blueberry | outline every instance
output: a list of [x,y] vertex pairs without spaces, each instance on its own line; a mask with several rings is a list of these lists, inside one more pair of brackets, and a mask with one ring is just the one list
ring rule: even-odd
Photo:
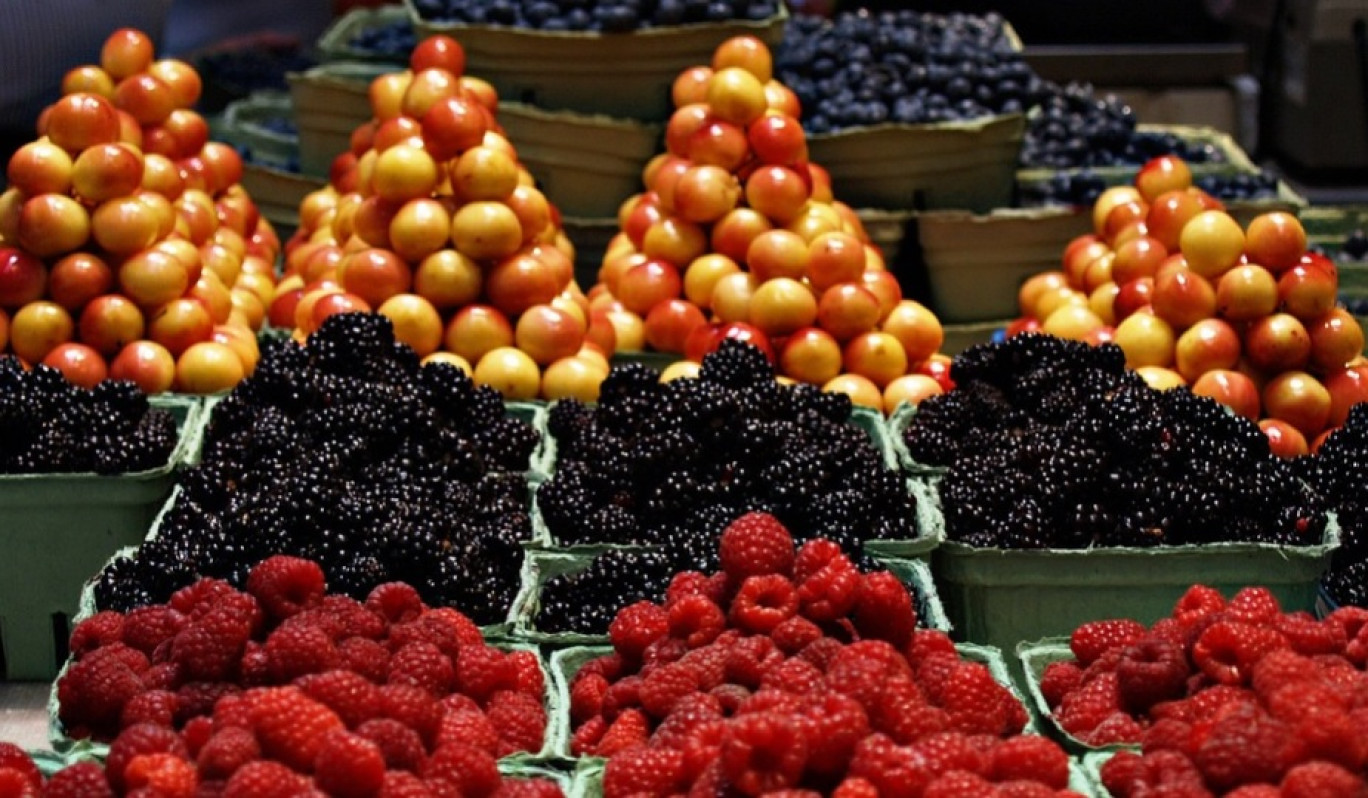
[[664,26],[677,25],[683,23],[685,16],[685,5],[683,0],[659,0],[653,19],[654,24]]

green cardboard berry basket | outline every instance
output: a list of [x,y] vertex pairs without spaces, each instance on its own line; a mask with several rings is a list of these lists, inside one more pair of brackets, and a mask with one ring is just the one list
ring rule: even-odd
[[215,127],[216,138],[248,152],[243,158],[255,164],[283,169],[299,158],[300,146],[298,136],[279,131],[265,124],[269,119],[294,119],[294,110],[289,95],[281,92],[259,92],[228,104],[221,120]]
[[1139,748],[1138,744],[1115,744],[1100,746],[1091,745],[1064,730],[1055,719],[1040,686],[1046,667],[1055,662],[1075,660],[1067,637],[1054,637],[1031,642],[1023,642],[1016,647],[1016,654],[1020,662],[1027,699],[1036,715],[1041,720],[1040,725],[1067,750],[1073,755],[1080,756],[1092,752]]
[[[560,761],[575,761],[569,750],[573,731],[570,716],[570,688],[574,677],[585,664],[598,657],[612,653],[612,646],[578,646],[554,650],[550,656],[551,672],[558,703],[564,710],[554,720],[561,725],[555,732],[557,748],[551,754]],[[1000,650],[993,647],[970,644],[957,644],[956,648],[962,660],[984,664],[996,680],[1010,691],[1015,698],[1023,703],[1028,718],[1022,734],[1040,734],[1039,725],[1034,714],[1011,677],[1007,663]],[[598,758],[586,757],[581,761],[592,764]],[[548,739],[552,736],[548,729]]]
[[336,19],[319,37],[316,46],[320,59],[325,63],[345,61],[395,64],[408,67],[408,53],[388,53],[356,46],[354,39],[369,29],[386,28],[398,24],[411,25],[411,20],[406,9],[397,4],[388,4],[370,8],[362,7],[352,9]]
[[[577,551],[529,551],[524,563],[521,589],[514,600],[510,614],[512,622],[511,639],[557,648],[607,645],[608,633],[548,632],[538,629],[537,622],[542,588],[547,581],[563,575],[578,573],[588,568],[603,549],[597,552]],[[909,589],[915,601],[920,626],[949,633],[951,626],[940,600],[928,564],[919,560],[886,559],[878,558],[879,565],[897,576]],[[618,546],[613,548],[647,548]]]
[[1079,761],[1082,769],[1087,779],[1093,795],[1099,798],[1112,798],[1110,791],[1104,786],[1101,775],[1102,766],[1115,755],[1116,751],[1097,751],[1083,755]]
[[914,477],[936,477],[944,475],[949,469],[948,467],[921,463],[912,456],[905,443],[905,432],[916,416],[918,406],[903,401],[887,419],[887,434],[899,467],[908,474]]
[[201,423],[202,404],[197,398],[162,396],[150,398],[151,407],[167,410],[176,418],[179,436],[166,464],[158,468],[130,474],[103,476],[91,473],[9,475],[0,478],[0,536],[4,540],[5,556],[0,559],[0,584],[7,586],[0,594],[0,650],[4,653],[5,678],[12,680],[44,680],[52,678],[64,657],[69,626],[78,609],[77,597],[86,578],[120,547],[142,541],[184,464]]
[[424,19],[410,0],[404,0],[419,39],[436,34],[450,35],[461,43],[466,53],[466,73],[486,80],[494,86],[502,98],[553,109],[659,122],[667,120],[672,109],[670,87],[679,73],[693,66],[710,64],[714,48],[734,36],[753,35],[773,48],[780,43],[788,16],[785,4],[779,4],[779,12],[762,21],[737,20],[648,28],[621,33],[553,31],[494,25],[470,25]]
[[498,765],[500,773],[507,780],[518,780],[543,779],[554,782],[561,790],[562,794],[569,795],[572,788],[573,773],[566,770],[547,766],[534,759],[529,758],[523,759],[513,756],[499,761]]
[[940,595],[959,637],[1013,651],[1018,643],[1071,633],[1080,623],[1123,616],[1148,624],[1168,615],[1174,604],[1192,584],[1202,583],[1229,594],[1245,586],[1268,586],[1287,611],[1314,611],[1319,581],[1340,541],[1338,521],[1331,512],[1322,541],[1305,547],[1250,543],[1223,543],[1142,548],[1116,547],[1110,548],[1017,550],[973,547],[947,539],[934,551],[933,567]]

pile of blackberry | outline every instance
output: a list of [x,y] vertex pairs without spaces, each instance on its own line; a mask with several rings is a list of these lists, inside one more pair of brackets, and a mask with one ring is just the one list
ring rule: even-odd
[[413,0],[413,5],[422,19],[436,22],[519,27],[553,31],[599,31],[607,33],[631,32],[638,29],[688,24],[725,22],[737,19],[759,21],[770,19],[778,12],[778,0]]
[[1352,407],[1345,423],[1327,438],[1314,455],[1303,457],[1295,461],[1301,475],[1321,496],[1336,513],[1340,527],[1341,545],[1334,555],[1331,567],[1324,579],[1325,589],[1338,604],[1368,607],[1368,403]]
[[951,371],[957,389],[923,402],[903,435],[910,452],[921,463],[949,467],[939,485],[948,538],[975,546],[1014,548],[1086,548],[1092,546],[1152,546],[1234,541],[1303,545],[1320,542],[1326,521],[1325,505],[1296,476],[1292,463],[1271,454],[1265,437],[1255,424],[1185,389],[1154,392],[1138,375],[1125,370],[1123,350],[1113,345],[1093,347],[1040,334],[1021,334],[1000,343],[975,346],[955,359]]
[[1138,130],[1134,110],[1112,96],[1098,98],[1089,84],[1073,83],[1062,86],[1046,81],[1041,83],[1035,99],[1037,106],[1028,117],[1027,128],[1019,158],[1020,166],[1059,169],[1141,164],[1158,155],[1175,154],[1191,164],[1221,161],[1224,155],[1214,145],[1186,141],[1170,133]]
[[703,361],[700,378],[660,383],[656,372],[638,364],[615,367],[603,384],[595,409],[573,401],[559,401],[551,410],[548,429],[558,445],[555,477],[538,487],[537,503],[553,537],[561,545],[585,543],[663,544],[675,570],[716,570],[717,538],[730,521],[751,510],[769,511],[788,527],[798,542],[820,536],[836,540],[855,558],[866,539],[907,539],[915,537],[913,501],[902,476],[888,467],[866,433],[849,422],[852,406],[845,395],[824,393],[814,386],[779,384],[764,353],[749,344],[729,340]]
[[148,399],[133,383],[107,380],[88,390],[73,386],[58,370],[42,364],[27,372],[16,357],[4,356],[0,358],[0,474],[71,473],[94,473],[109,475],[144,471],[166,466],[178,439],[175,419],[165,410],[150,408]]
[[795,92],[802,103],[805,130],[817,134],[882,123],[918,124],[973,119],[998,114],[1021,113],[1033,103],[1041,82],[1010,42],[1001,15],[937,14],[903,10],[873,14],[865,10],[839,13],[832,19],[799,15],[790,20],[775,56],[776,77]]
[[506,416],[500,394],[487,387],[477,388],[462,371],[444,364],[421,365],[411,349],[395,342],[390,320],[374,313],[331,316],[303,347],[288,340],[267,345],[257,370],[213,410],[201,462],[184,476],[176,502],[165,515],[156,538],[142,544],[134,557],[117,560],[102,573],[96,591],[100,608],[122,610],[166,600],[173,591],[206,576],[223,578],[240,587],[252,566],[273,554],[288,554],[318,561],[334,589],[362,599],[376,584],[398,580],[411,583],[431,606],[455,606],[482,623],[502,621],[517,590],[523,553],[520,543],[531,538],[525,472],[538,435],[527,423]]
[[[1059,205],[1090,207],[1108,186],[1106,179],[1089,168],[1073,172],[1057,172],[1048,180],[1036,183],[1023,183],[1017,185],[1017,204],[1021,207],[1037,207]],[[1277,177],[1270,172],[1264,171],[1258,174],[1208,175],[1196,179],[1193,184],[1221,201],[1236,201],[1277,197]]]
[[641,600],[664,602],[666,589],[675,573],[667,553],[657,549],[611,549],[597,556],[585,570],[549,578],[542,586],[539,611],[536,618],[536,627],[543,632],[597,634],[606,633],[609,624],[620,609]]

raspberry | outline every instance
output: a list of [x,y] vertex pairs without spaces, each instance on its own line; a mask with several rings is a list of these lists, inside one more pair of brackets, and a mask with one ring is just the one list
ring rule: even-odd
[[547,722],[547,718],[542,701],[522,693],[510,691],[500,691],[490,698],[486,712],[490,723],[499,733],[501,744],[498,755],[503,756],[519,752],[538,753],[543,745]]
[[456,682],[461,692],[477,701],[482,705],[494,692],[515,688],[517,675],[505,653],[488,646],[481,645],[464,647],[456,661]]
[[424,781],[411,772],[390,770],[385,773],[377,798],[433,798],[434,794]]
[[1067,694],[1075,690],[1082,684],[1082,671],[1074,661],[1063,660],[1049,663],[1042,674],[1039,683],[1039,688],[1049,707],[1053,709],[1057,708]]
[[413,684],[439,697],[451,692],[456,682],[456,669],[451,660],[434,644],[423,642],[415,642],[405,645],[391,656],[388,682],[394,684]]
[[843,644],[834,638],[822,637],[810,643],[796,654],[799,658],[812,664],[819,669],[825,671],[838,652],[844,648]]
[[649,737],[650,725],[646,715],[639,710],[629,709],[622,712],[609,726],[600,740],[594,755],[605,757],[611,757],[620,752],[647,743]]
[[722,647],[715,645],[710,645],[705,647],[687,652],[679,661],[680,664],[689,668],[693,671],[701,691],[708,691],[724,683],[726,671],[726,652]]
[[68,642],[69,652],[73,659],[78,660],[95,649],[121,641],[124,617],[121,613],[110,611],[101,611],[85,619],[72,630]]
[[966,662],[950,673],[942,690],[940,705],[948,714],[951,728],[970,734],[980,733],[1000,736],[1019,733],[1026,723],[1025,712],[1019,701],[1004,687],[996,682],[985,665]]
[[66,767],[54,774],[42,788],[42,798],[114,798],[114,793],[109,784],[103,767],[93,762],[81,762]]
[[1326,616],[1325,621],[1341,627],[1344,631],[1347,640],[1355,639],[1361,629],[1368,625],[1368,608],[1353,606],[1341,606]]
[[482,798],[496,792],[501,781],[495,758],[488,753],[473,747],[457,743],[444,745],[437,748],[423,765],[420,774],[425,780],[444,780],[457,787],[462,798]]
[[388,769],[399,770],[417,771],[426,755],[422,740],[416,732],[398,721],[387,718],[377,718],[366,721],[355,728],[355,734],[373,743],[380,752]]
[[778,713],[761,712],[737,717],[728,722],[721,745],[720,760],[726,780],[743,794],[755,796],[763,793],[795,786],[803,774],[808,754],[806,738],[800,725]]
[[699,686],[696,674],[692,668],[676,663],[672,663],[654,669],[644,676],[639,691],[639,696],[642,708],[655,719],[663,719],[671,713],[678,702],[685,697],[697,693]]
[[386,768],[386,763],[380,748],[370,740],[349,732],[341,731],[327,734],[314,760],[313,773],[316,786],[330,795],[346,798],[366,798],[379,790]]
[[341,594],[325,595],[318,609],[320,613],[333,619],[338,631],[337,639],[341,640],[353,637],[360,637],[368,639],[378,639],[384,636],[388,625],[383,618],[367,609],[362,603],[349,596]]
[[398,624],[414,620],[422,614],[425,608],[421,598],[416,589],[406,583],[398,582],[379,584],[371,591],[364,602],[364,606],[391,624]]
[[1069,758],[1067,753],[1052,741],[1044,737],[1024,735],[1004,740],[996,745],[990,754],[989,773],[993,781],[1032,780],[1041,782],[1055,789],[1067,789],[1069,779]]
[[658,639],[653,642],[643,651],[640,663],[640,670],[644,672],[656,667],[675,662],[679,660],[690,651],[684,641],[671,637],[666,636]]
[[546,678],[540,662],[536,653],[530,650],[519,649],[508,652],[507,662],[514,674],[512,690],[542,701],[547,689]]
[[888,681],[884,699],[871,712],[871,721],[875,729],[887,735],[895,742],[901,745],[909,745],[928,736],[944,731],[948,728],[949,720],[947,713],[940,708],[929,705],[915,684],[906,678]]
[[326,632],[318,627],[295,624],[285,624],[274,630],[266,639],[264,648],[267,666],[274,681],[279,684],[286,684],[304,675],[319,673],[338,667],[340,659],[332,640]]
[[837,654],[828,665],[823,679],[828,690],[854,698],[868,711],[872,712],[879,702],[884,691],[888,672],[886,664],[876,658],[862,655],[860,651],[847,647]]
[[72,664],[58,682],[59,716],[67,728],[84,727],[95,737],[107,739],[118,731],[123,707],[129,700],[144,690],[143,680],[121,657],[110,655],[111,648],[103,648]]
[[762,679],[761,688],[783,691],[795,695],[802,695],[821,687],[823,683],[823,672],[810,663],[796,657],[785,660],[769,670]]
[[1267,587],[1246,587],[1237,592],[1226,606],[1225,615],[1229,620],[1256,625],[1264,625],[1272,623],[1282,612],[1279,602]]
[[124,771],[132,760],[139,755],[158,753],[170,753],[182,757],[186,756],[187,752],[182,741],[174,731],[163,727],[142,723],[123,730],[110,746],[105,763],[106,775],[112,788],[121,795],[125,790]]
[[1080,666],[1086,668],[1110,649],[1128,646],[1142,638],[1147,631],[1144,625],[1129,619],[1116,619],[1087,622],[1075,629],[1070,638],[1070,648]]
[[17,798],[39,798],[41,787],[28,781],[25,775],[16,770],[9,768],[0,767],[0,794]]
[[185,722],[194,717],[211,714],[217,702],[225,696],[240,692],[235,685],[223,682],[188,682],[180,687],[177,692],[177,708],[176,713],[178,722]]
[[[1252,692],[1246,689],[1224,685],[1215,685],[1191,695],[1186,700],[1175,703],[1186,706],[1184,710],[1175,716],[1193,722],[1211,719],[1235,706],[1254,703],[1256,699]],[[1158,718],[1169,715],[1160,711],[1161,707],[1167,707],[1176,702],[1169,702],[1161,705],[1157,705],[1151,709],[1151,717]]]
[[1155,703],[1185,696],[1189,670],[1186,655],[1177,644],[1151,639],[1141,641],[1125,648],[1116,669],[1119,693],[1124,707],[1134,714],[1143,714]]
[[238,671],[237,682],[245,687],[257,687],[274,685],[277,681],[274,677],[264,645],[255,641],[249,641],[244,648],[242,657],[238,665]]
[[1080,736],[1094,729],[1113,713],[1121,709],[1121,702],[1118,676],[1114,673],[1104,673],[1081,685],[1077,690],[1065,695],[1055,713],[1056,719],[1064,730],[1076,736]]
[[378,688],[380,699],[380,716],[396,720],[413,729],[429,745],[435,738],[441,723],[443,708],[431,694],[419,688],[407,685],[383,685]]
[[1219,720],[1197,750],[1193,759],[1202,772],[1209,786],[1216,790],[1229,790],[1243,784],[1260,782],[1277,783],[1297,756],[1296,744],[1287,725],[1268,716],[1253,705],[1236,708]]
[[651,735],[649,743],[652,747],[682,749],[684,742],[696,727],[703,723],[723,719],[723,712],[720,700],[713,696],[705,693],[694,693],[679,700],[672,711],[657,727]]
[[172,638],[186,623],[185,616],[168,606],[162,605],[153,605],[133,609],[124,617],[120,639],[124,643],[150,656],[163,642]]
[[798,587],[802,615],[818,623],[831,622],[848,616],[859,602],[863,579],[853,563],[840,552],[839,544],[820,539],[806,543],[800,551],[795,570],[795,579]]
[[852,758],[847,780],[854,778],[867,780],[877,791],[878,798],[914,798],[923,795],[932,778],[930,771],[924,766],[924,762],[908,748],[896,745],[882,734],[874,734],[859,743]]
[[975,798],[979,796],[994,794],[994,785],[975,773],[956,770],[942,773],[931,782],[922,794],[926,798]]
[[1273,623],[1273,628],[1287,640],[1292,650],[1300,654],[1311,656],[1325,654],[1339,655],[1343,653],[1348,643],[1348,638],[1343,627],[1330,622],[1318,621],[1305,612],[1277,616]]
[[723,683],[709,691],[709,696],[716,699],[721,707],[724,715],[729,716],[735,714],[739,708],[751,695],[751,691],[747,688],[740,685]]
[[247,729],[233,727],[224,729],[214,734],[200,751],[196,759],[199,773],[202,778],[210,780],[227,780],[241,766],[260,758],[261,754],[260,747],[254,735]]
[[684,754],[678,751],[656,748],[639,747],[621,753],[610,759],[605,768],[603,778],[603,798],[625,798],[629,796],[653,796],[657,798],[664,798],[681,790],[685,783]]
[[669,634],[673,637],[682,640],[690,648],[697,648],[712,642],[726,626],[726,618],[720,607],[704,595],[698,594],[688,594],[667,603]]
[[863,575],[859,598],[853,613],[854,624],[862,637],[888,641],[900,649],[910,641],[915,630],[917,618],[912,598],[906,586],[888,571],[878,571]]
[[177,697],[175,693],[165,690],[150,690],[133,695],[124,705],[120,717],[120,729],[140,723],[150,723],[170,728],[174,726],[177,706]]
[[1130,715],[1123,711],[1116,711],[1105,718],[1096,726],[1079,737],[1088,744],[1098,747],[1115,744],[1137,744],[1144,738],[1144,727]]
[[728,615],[731,625],[751,634],[768,634],[782,622],[796,615],[799,605],[796,589],[788,578],[779,574],[749,576],[745,578],[731,604]]
[[1079,794],[1071,791],[1057,791],[1037,781],[1017,780],[996,783],[994,795],[998,798],[1063,798],[1067,795],[1071,798],[1082,798]]
[[27,752],[15,744],[7,742],[0,742],[0,769],[12,770],[23,781],[32,786],[35,790],[43,785],[42,773]]
[[242,693],[225,696],[214,705],[212,716],[213,726],[216,731],[228,728],[242,728],[251,730],[251,704],[245,700]]
[[602,710],[604,717],[611,720],[627,708],[640,708],[640,688],[644,678],[637,676],[629,676],[621,679],[611,685],[605,695]]
[[823,637],[823,632],[821,628],[811,621],[798,614],[777,625],[771,633],[771,638],[783,653],[790,656],[795,655],[812,643]]
[[1144,751],[1167,750],[1177,751],[1188,755],[1194,753],[1191,723],[1174,718],[1165,718],[1156,721],[1145,730],[1142,740],[1142,746]]
[[342,641],[337,645],[340,667],[358,674],[375,683],[384,682],[388,675],[390,654],[387,648],[378,641],[362,638],[351,638]]
[[795,557],[793,540],[788,530],[772,514],[761,512],[750,512],[731,522],[723,531],[719,545],[720,565],[730,580],[738,584],[749,577],[767,575],[791,576]]
[[290,686],[271,688],[255,688],[244,695],[249,706],[252,725],[264,754],[288,765],[298,771],[307,772],[312,766],[327,732],[346,728],[339,716],[323,704],[310,698],[300,688]]
[[1344,713],[1350,709],[1349,698],[1325,683],[1316,681],[1303,680],[1286,684],[1262,695],[1264,705],[1272,715],[1280,720],[1295,722],[1305,718]]
[[[173,690],[183,682],[183,669],[177,663],[169,662],[160,662],[151,666],[142,675],[145,686],[149,689],[158,689]],[[163,648],[169,649],[169,644]]]
[[589,756],[597,750],[609,724],[600,716],[595,716],[578,725],[572,735],[570,745],[571,756],[578,757]]
[[124,780],[130,794],[136,794],[141,790],[161,798],[194,798],[198,782],[194,766],[183,758],[169,753],[154,753],[135,756],[124,769]]
[[948,653],[935,653],[922,658],[917,664],[915,675],[918,685],[928,699],[934,703],[940,703],[943,687],[950,673],[959,666],[959,658],[957,653],[952,651]]
[[727,657],[725,667],[725,680],[752,690],[759,686],[766,671],[775,664],[783,659],[783,655],[768,637],[751,637],[739,641],[727,651]]
[[1290,768],[1282,780],[1280,785],[1282,798],[1358,798],[1365,793],[1365,783],[1361,777],[1335,764],[1324,762],[1308,762]]
[[905,649],[906,658],[914,668],[924,658],[934,653],[957,655],[954,643],[948,635],[941,631],[928,629],[916,629],[912,640]]
[[1136,751],[1121,749],[1103,763],[1099,773],[1102,782],[1109,794],[1123,798],[1133,795],[1137,787],[1146,785],[1147,771],[1145,760]]
[[1224,597],[1213,588],[1201,584],[1190,587],[1176,603],[1171,616],[1184,626],[1190,626],[1205,617],[1211,616],[1224,610],[1226,605]]
[[699,595],[708,597],[707,585],[709,577],[698,571],[679,571],[672,577],[665,594],[665,605],[667,609],[679,600],[688,596]]
[[1192,649],[1191,656],[1194,663],[1207,677],[1220,684],[1239,685],[1247,682],[1257,661],[1271,651],[1287,646],[1287,641],[1272,628],[1231,621],[1222,621],[1209,626],[1197,640]]
[[857,744],[870,733],[869,719],[863,707],[854,699],[834,693],[828,693],[814,699],[804,708],[803,715],[807,722],[808,755],[807,771],[825,777],[835,777],[845,772]]
[[604,698],[609,686],[608,680],[601,675],[592,673],[586,674],[582,669],[572,681],[570,692],[570,714],[572,722],[577,724],[601,713]]
[[987,754],[974,746],[966,735],[953,732],[945,732],[928,736],[910,745],[911,751],[925,759],[927,769],[934,773],[943,773],[951,771],[969,772],[983,777],[989,772],[990,760]]
[[1313,660],[1289,648],[1271,651],[1259,660],[1254,666],[1250,682],[1260,696],[1270,696],[1279,688],[1288,684],[1316,678],[1316,666]]
[[246,591],[258,600],[266,614],[278,623],[304,610],[321,605],[326,590],[325,575],[320,566],[312,561],[283,555],[278,555],[267,558],[252,569],[246,582]]
[[560,786],[552,780],[543,778],[521,779],[505,778],[494,798],[565,798]]
[[310,793],[310,785],[307,779],[281,763],[268,760],[261,760],[246,764],[237,770],[228,780],[223,789],[222,798],[296,798]]
[[359,675],[345,670],[333,670],[329,672],[305,675],[294,682],[307,696],[334,711],[349,729],[379,715],[380,697],[378,687]]
[[167,603],[173,609],[190,618],[197,618],[209,609],[223,596],[238,592],[232,585],[222,579],[202,578],[194,583],[178,590],[172,594]]
[[1278,787],[1266,784],[1257,784],[1253,785],[1245,785],[1224,794],[1223,798],[1280,798],[1283,794]]
[[669,615],[665,609],[649,601],[640,601],[621,609],[614,618],[609,627],[609,636],[616,653],[625,660],[637,663],[648,645],[656,640],[669,634]]
[[775,689],[762,689],[756,691],[744,701],[735,714],[738,716],[766,712],[776,712],[786,717],[800,713],[804,706],[804,702],[799,696]]
[[832,793],[832,798],[879,798],[878,790],[871,782],[862,778],[854,777],[844,779]]
[[236,670],[252,631],[252,620],[234,612],[218,608],[206,610],[199,618],[188,622],[172,639],[169,658],[182,666],[185,680],[193,681],[229,681]]

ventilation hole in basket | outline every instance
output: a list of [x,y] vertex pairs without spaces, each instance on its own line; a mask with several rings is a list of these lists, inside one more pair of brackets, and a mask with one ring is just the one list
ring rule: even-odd
[[66,660],[69,654],[70,625],[68,616],[64,613],[55,612],[51,615],[54,663],[54,669],[59,668]]

